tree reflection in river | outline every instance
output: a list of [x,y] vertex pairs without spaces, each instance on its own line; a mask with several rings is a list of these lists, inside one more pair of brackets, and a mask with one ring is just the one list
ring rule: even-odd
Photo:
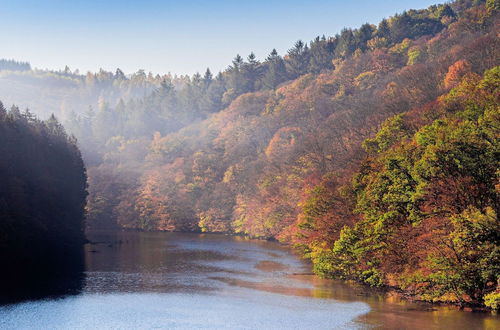
[[[105,327],[129,328],[140,327],[179,328],[295,328],[415,328],[422,329],[445,328],[461,329],[500,328],[500,320],[491,314],[462,312],[453,308],[412,303],[369,290],[362,286],[348,284],[338,281],[320,279],[310,274],[310,265],[294,256],[289,249],[276,243],[219,235],[200,235],[196,234],[131,232],[89,234],[92,243],[85,246],[85,277],[78,277],[71,293],[80,292],[78,296],[54,300],[55,295],[46,293],[47,301],[11,305],[7,308],[0,307],[0,327],[5,328],[15,325],[31,326],[33,322],[42,328]],[[61,310],[78,311],[68,314],[53,316]]]

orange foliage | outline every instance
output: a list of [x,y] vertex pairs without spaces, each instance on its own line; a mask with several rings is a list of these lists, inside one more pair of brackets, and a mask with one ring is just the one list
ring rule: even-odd
[[463,76],[471,70],[471,66],[470,63],[465,60],[459,60],[449,67],[448,71],[445,77],[444,82],[445,88],[450,89],[456,86]]

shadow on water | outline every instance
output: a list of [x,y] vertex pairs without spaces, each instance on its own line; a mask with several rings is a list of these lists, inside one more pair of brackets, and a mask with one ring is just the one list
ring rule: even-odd
[[[500,329],[500,319],[496,316],[484,313],[466,313],[450,307],[413,303],[389,294],[368,289],[363,286],[338,281],[321,279],[310,274],[311,265],[293,255],[289,249],[276,243],[219,235],[134,232],[95,232],[87,236],[92,241],[77,253],[53,260],[58,262],[50,266],[44,261],[35,268],[27,269],[18,276],[2,282],[2,303],[49,298],[26,309],[3,310],[7,324],[16,324],[20,321],[30,323],[29,315],[45,315],[42,311],[78,305],[80,316],[76,314],[63,320],[69,324],[84,322],[91,327],[93,319],[101,326],[133,327],[134,322],[158,322],[159,328],[171,321],[181,328],[193,320],[190,313],[199,313],[204,316],[198,320],[204,328],[212,324],[214,329],[219,322],[230,322],[225,318],[232,317],[236,326],[243,320],[250,322],[266,320],[271,323],[259,323],[261,328],[283,328],[281,317],[311,328],[308,317],[325,322],[337,321],[346,328],[423,329]],[[46,325],[51,326],[61,322],[47,316]],[[121,319],[128,314],[135,315],[136,319]],[[55,299],[70,295],[79,295],[71,299]],[[204,317],[210,317],[212,323],[206,323]],[[254,311],[248,316],[247,309]]]
[[2,260],[3,269],[0,273],[0,304],[10,304],[34,300],[62,298],[71,295],[75,295],[80,294],[85,284],[84,261],[84,250],[83,245],[78,247],[73,246],[65,249],[41,249],[37,252],[31,251],[29,255],[10,255],[7,260]]

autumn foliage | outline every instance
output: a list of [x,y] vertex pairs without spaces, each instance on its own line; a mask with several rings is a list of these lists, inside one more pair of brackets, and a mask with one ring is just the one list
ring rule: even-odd
[[[293,245],[313,261],[315,271],[325,276],[353,279],[375,286],[396,286],[427,300],[494,304],[499,271],[498,187],[499,183],[499,57],[500,51],[498,11],[493,0],[486,3],[461,0],[452,3],[404,13],[383,21],[377,27],[366,24],[355,30],[344,29],[337,37],[315,39],[309,48],[298,42],[283,59],[274,50],[263,64],[250,57],[246,62],[240,57],[207,88],[199,77],[192,83],[194,97],[186,96],[200,112],[181,113],[175,122],[175,102],[181,102],[170,86],[164,86],[141,105],[152,112],[130,113],[143,119],[131,122],[140,136],[106,138],[102,163],[90,169],[90,225],[97,227],[110,219],[119,227],[146,230],[226,232],[282,241]],[[142,123],[149,117],[165,123],[144,135]]]

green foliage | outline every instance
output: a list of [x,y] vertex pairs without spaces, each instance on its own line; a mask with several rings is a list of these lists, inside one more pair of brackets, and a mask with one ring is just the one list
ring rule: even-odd
[[299,228],[304,229],[311,229],[313,220],[318,217],[327,213],[330,209],[332,203],[331,198],[328,194],[326,188],[322,186],[316,186],[312,190],[308,199],[303,203],[302,207],[303,221],[299,224]]
[[499,310],[500,308],[500,292],[496,291],[494,291],[484,296],[484,303],[485,305],[493,310]]
[[498,245],[500,238],[500,229],[496,213],[489,207],[484,213],[474,208],[469,208],[460,214],[451,217],[452,229],[447,237],[443,238],[445,244],[440,251],[431,252],[428,257],[427,264],[431,272],[422,280],[431,284],[419,293],[437,298],[448,292],[452,293],[457,301],[463,301],[464,295],[476,300],[481,300],[487,290],[487,284],[495,281],[500,272],[500,249]]
[[412,65],[423,62],[425,58],[425,52],[420,49],[420,47],[416,46],[417,47],[413,47],[408,50],[408,60],[407,65]]
[[440,6],[437,12],[437,16],[440,20],[441,19],[445,17],[449,17],[453,18],[457,16],[456,15],[452,8],[447,4]]
[[364,250],[360,243],[360,233],[357,227],[352,228],[346,225],[342,230],[339,238],[334,244],[332,251],[335,255],[335,262],[332,267],[335,267],[336,272],[332,272],[333,276],[335,273],[340,274],[341,277],[354,278],[358,275],[358,269],[357,265],[361,263]]
[[307,255],[313,263],[313,269],[314,273],[319,275],[323,277],[328,277],[332,276],[335,272],[336,268],[336,261],[331,250],[326,248],[324,245],[314,246],[311,248],[311,252]]
[[362,272],[360,278],[363,282],[371,286],[375,287],[379,287],[383,285],[384,283],[384,276],[377,268],[373,267],[369,269]]
[[[500,223],[498,219],[498,190],[500,158],[498,102],[498,66],[484,73],[484,78],[471,80],[466,75],[461,83],[444,98],[445,102],[430,110],[443,115],[413,133],[408,127],[408,115],[397,115],[386,120],[375,137],[365,141],[363,146],[373,156],[362,165],[358,174],[354,176],[353,185],[356,196],[356,210],[363,218],[351,227],[345,227],[331,249],[313,250],[312,259],[320,273],[343,278],[353,278],[374,286],[385,285],[391,283],[405,288],[428,300],[484,303],[493,308],[497,308],[497,293],[491,293],[491,286],[500,275]],[[453,103],[453,112],[442,111],[439,107],[446,107]]]
[[363,143],[363,147],[367,152],[374,153],[379,153],[384,151],[398,142],[401,142],[404,138],[409,136],[410,130],[405,124],[403,118],[403,114],[399,114],[392,117],[386,120],[382,125],[381,129],[377,133],[375,137],[371,139],[366,139]]
[[486,3],[486,8],[488,12],[488,14],[492,15],[496,13],[500,10],[500,1],[498,0],[487,0]]
[[397,15],[391,20],[390,31],[392,41],[396,42],[400,42],[407,38],[413,39],[426,35],[432,35],[442,30],[444,26],[439,20],[429,17],[422,17],[418,15],[412,15],[412,13],[404,12],[403,14]]
[[496,66],[496,67],[486,71],[484,75],[484,77],[479,84],[478,87],[490,93],[497,93],[500,89],[500,66]]

